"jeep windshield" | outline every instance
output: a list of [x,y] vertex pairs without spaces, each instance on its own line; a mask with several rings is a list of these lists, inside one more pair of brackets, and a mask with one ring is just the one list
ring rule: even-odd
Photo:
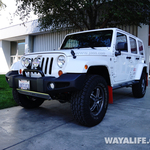
[[87,48],[92,47],[90,48],[99,47],[109,47],[111,46],[112,36],[113,31],[111,30],[105,30],[103,31],[96,31],[83,33],[77,34],[73,34],[66,37],[61,47],[61,49],[70,49],[79,48],[77,49],[82,48]]

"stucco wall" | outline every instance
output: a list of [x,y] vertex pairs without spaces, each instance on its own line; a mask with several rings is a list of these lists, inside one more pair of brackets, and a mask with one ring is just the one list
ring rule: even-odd
[[8,73],[8,71],[10,67],[10,42],[8,41],[0,41],[0,74],[5,74],[7,71]]
[[38,22],[37,20],[33,20],[35,21],[31,21],[24,24],[26,25],[20,24],[9,27],[5,27],[7,28],[0,29],[0,40],[4,40],[2,39],[8,40],[12,40],[10,39],[16,37],[25,36],[31,34],[36,34],[40,32],[41,32],[39,27],[38,26]]

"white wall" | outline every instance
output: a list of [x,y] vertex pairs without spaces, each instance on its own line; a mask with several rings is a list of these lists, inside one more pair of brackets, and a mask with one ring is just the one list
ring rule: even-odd
[[8,41],[0,41],[0,74],[4,74],[8,72],[10,67],[10,42]]
[[36,26],[38,26],[38,21],[36,20],[28,22],[25,24],[25,26],[21,24],[20,26],[20,24],[9,27],[8,27],[1,29],[0,30],[0,40],[4,40],[3,39],[7,40],[11,40],[11,38],[19,37],[24,36],[31,34],[36,34],[40,32],[40,28]]
[[30,40],[30,36],[28,36],[30,35],[26,36],[25,41],[25,54],[30,52],[30,42],[33,42],[31,41]]

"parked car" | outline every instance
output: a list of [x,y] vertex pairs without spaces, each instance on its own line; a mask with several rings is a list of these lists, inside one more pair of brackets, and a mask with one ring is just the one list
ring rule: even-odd
[[81,124],[87,126],[93,126],[101,122],[107,110],[108,102],[112,103],[113,101],[112,90],[123,87],[132,87],[133,97],[139,98],[144,97],[146,90],[146,86],[148,85],[147,74],[148,73],[147,66],[145,62],[145,52],[142,40],[124,31],[117,28],[107,28],[105,29],[89,30],[66,35],[62,44],[60,50],[43,52],[32,53],[24,55],[19,62],[21,67],[11,71],[6,74],[6,79],[10,87],[12,88],[14,100],[21,106],[27,108],[33,108],[38,107],[46,100],[58,100],[61,102],[70,102],[72,111],[75,119]]

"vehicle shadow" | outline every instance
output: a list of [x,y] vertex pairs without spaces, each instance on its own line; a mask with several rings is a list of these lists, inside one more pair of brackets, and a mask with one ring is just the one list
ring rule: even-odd
[[15,133],[15,136],[18,136],[23,138],[24,139],[23,135],[26,137],[34,136],[34,135],[42,133],[53,129],[59,126],[61,126],[73,121],[73,116],[71,112],[70,105],[69,103],[62,104],[56,101],[45,101],[39,108],[33,109],[27,109],[20,107],[15,114],[12,121],[11,122],[11,132]]

